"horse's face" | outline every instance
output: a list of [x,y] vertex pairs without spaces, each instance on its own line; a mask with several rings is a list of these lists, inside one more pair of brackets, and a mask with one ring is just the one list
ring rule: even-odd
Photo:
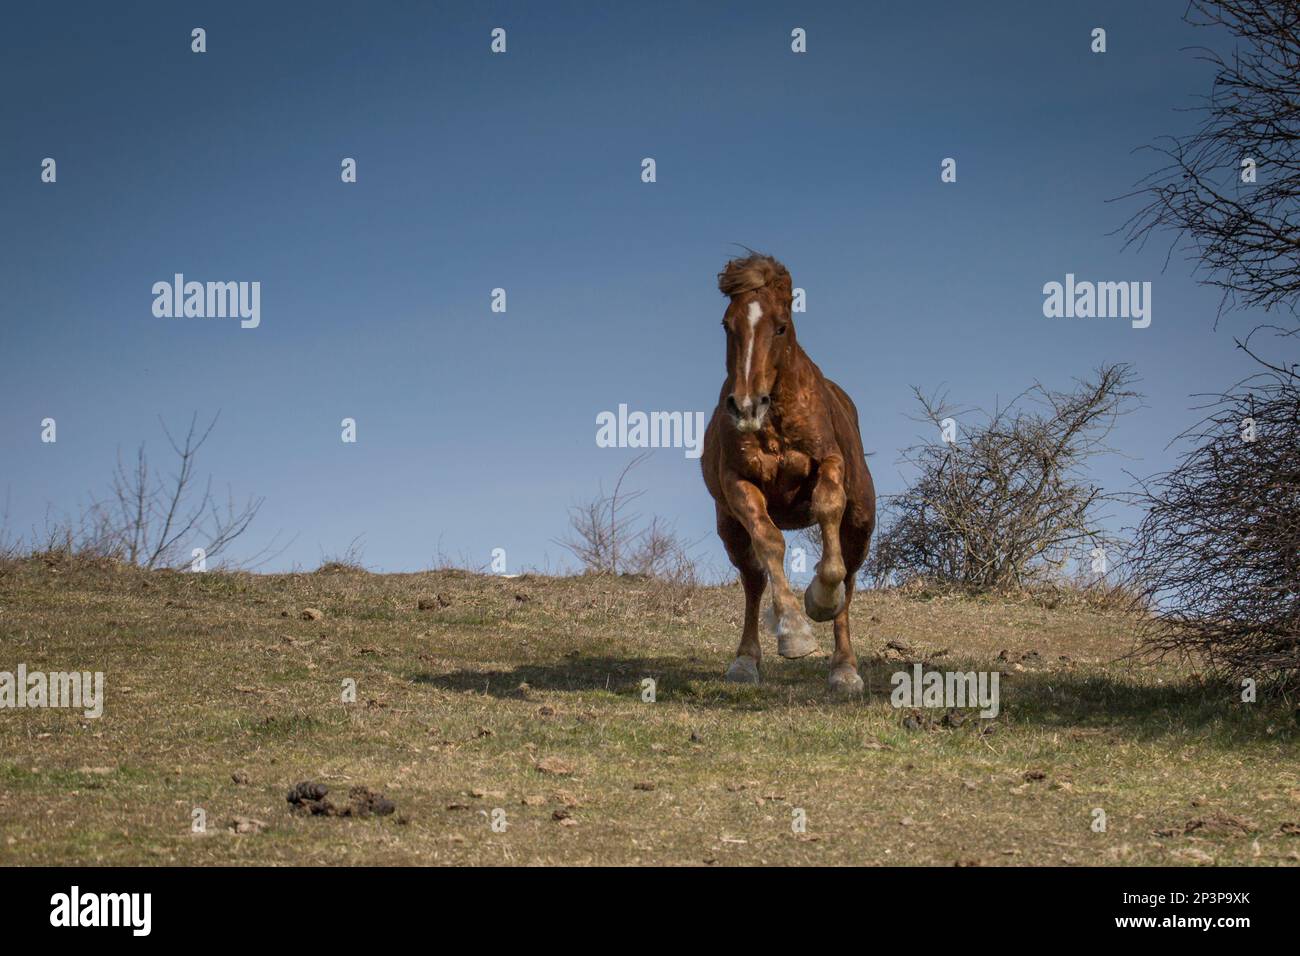
[[730,390],[725,400],[726,409],[738,430],[746,432],[758,431],[770,409],[772,389],[783,363],[793,346],[794,333],[789,300],[777,296],[769,286],[755,290],[734,295],[724,314],[723,323],[727,338],[727,367]]

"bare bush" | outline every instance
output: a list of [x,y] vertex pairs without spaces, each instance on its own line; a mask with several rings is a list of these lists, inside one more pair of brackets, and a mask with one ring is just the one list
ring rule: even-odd
[[[75,521],[47,522],[43,539],[45,552],[112,559],[147,569],[189,567],[194,559],[193,549],[202,548],[205,561],[221,558],[235,540],[243,536],[258,513],[264,499],[251,497],[239,504],[228,491],[223,501],[215,494],[210,477],[200,483],[196,473],[196,457],[216,425],[216,416],[201,430],[196,413],[183,437],[178,441],[163,423],[163,431],[175,456],[173,472],[164,474],[152,465],[143,443],[129,463],[119,458],[106,495],[92,500]],[[239,566],[248,567],[277,555],[270,545]]]
[[484,574],[489,573],[492,561],[482,559],[462,549],[457,556],[453,556],[445,551],[442,545],[442,537],[440,533],[437,543],[435,552],[430,563],[429,570],[433,572],[443,572],[477,574]]
[[[978,589],[1009,589],[1029,587],[1060,576],[1062,569],[1077,552],[1114,546],[1100,528],[1099,506],[1110,498],[1083,476],[1083,466],[1091,457],[1105,451],[1104,439],[1136,393],[1129,388],[1134,378],[1126,365],[1100,368],[1094,381],[1081,383],[1071,392],[1053,392],[1037,383],[1006,406],[981,414],[984,420],[966,425],[952,441],[935,440],[905,449],[902,460],[917,473],[906,491],[883,500],[881,528],[864,572],[878,584],[922,579]],[[957,410],[914,389],[925,420],[940,434],[955,428]]]
[[357,535],[351,540],[343,553],[326,555],[323,551],[320,563],[315,573],[321,574],[342,573],[370,573],[364,561],[364,535]]
[[[1137,499],[1149,509],[1134,537],[1128,577],[1151,613],[1142,633],[1146,653],[1196,656],[1225,676],[1277,679],[1284,686],[1295,685],[1300,670],[1300,407],[1296,363],[1263,360],[1250,349],[1251,336],[1272,329],[1284,347],[1295,342],[1300,327],[1260,325],[1238,345],[1264,369],[1209,400],[1205,419],[1177,439],[1186,447],[1173,470],[1145,481]],[[1167,160],[1138,190],[1148,202],[1127,224],[1129,242],[1143,243],[1157,230],[1171,232],[1204,274],[1203,282],[1223,290],[1220,311],[1237,305],[1296,313],[1300,293],[1300,3],[1295,0],[1192,0],[1185,18],[1199,26],[1225,29],[1235,40],[1231,56],[1200,52],[1216,68],[1211,92],[1197,109],[1201,123],[1189,136],[1164,138],[1154,149]]]
[[1174,469],[1145,482],[1138,499],[1148,510],[1134,537],[1129,563],[1133,586],[1153,613],[1142,624],[1141,638],[1148,654],[1197,657],[1223,676],[1293,685],[1300,682],[1300,379],[1295,370],[1270,366],[1209,402],[1207,417],[1179,438],[1188,445]]
[[[1294,308],[1300,287],[1300,109],[1300,4],[1293,0],[1192,0],[1185,19],[1197,26],[1226,29],[1235,39],[1233,53],[1226,57],[1207,49],[1199,55],[1216,69],[1211,92],[1195,110],[1201,122],[1191,135],[1163,138],[1151,147],[1166,163],[1140,184],[1137,194],[1147,202],[1127,223],[1128,242],[1142,245],[1154,231],[1168,230],[1205,275],[1202,281],[1223,291],[1222,309],[1233,305]],[[1246,159],[1256,164],[1256,174],[1243,180]]]
[[640,515],[630,511],[629,506],[644,494],[644,490],[625,490],[624,485],[629,473],[646,459],[649,453],[643,452],[632,459],[619,474],[611,494],[600,493],[570,508],[569,535],[555,541],[577,558],[586,573],[633,574],[679,583],[694,585],[698,578],[695,564],[689,554],[689,545],[681,540],[672,526],[656,516],[642,526]]
[[10,513],[10,493],[7,487],[4,508],[0,515],[0,561],[12,560],[18,556],[21,542],[12,534],[9,523]]

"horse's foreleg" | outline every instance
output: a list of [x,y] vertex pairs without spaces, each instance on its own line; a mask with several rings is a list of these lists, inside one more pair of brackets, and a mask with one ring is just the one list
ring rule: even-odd
[[785,539],[768,514],[765,499],[759,488],[750,482],[734,477],[724,482],[724,492],[729,511],[748,533],[754,557],[765,571],[773,593],[772,627],[778,639],[778,654],[788,658],[804,657],[817,647],[810,625],[801,613],[784,571]]
[[717,531],[733,564],[738,570],[745,593],[745,607],[742,634],[735,658],[726,673],[726,680],[742,683],[758,683],[761,648],[758,637],[758,620],[762,596],[766,586],[766,569],[756,558],[749,534],[739,522],[719,509]]
[[841,525],[846,503],[843,481],[843,462],[838,456],[831,456],[821,462],[811,498],[812,516],[820,527],[822,543],[822,556],[815,569],[815,575],[804,593],[804,605],[809,617],[816,621],[829,621],[836,617],[846,602],[845,576],[846,570],[840,542]]

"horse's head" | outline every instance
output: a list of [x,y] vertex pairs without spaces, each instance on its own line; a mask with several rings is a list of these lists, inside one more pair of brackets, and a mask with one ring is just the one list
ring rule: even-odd
[[719,290],[730,298],[722,323],[726,330],[728,387],[725,405],[736,427],[742,431],[758,431],[770,407],[772,389],[787,357],[795,351],[795,337],[792,319],[792,287],[790,275],[784,266],[772,257],[754,253],[746,258],[731,260],[718,276]]

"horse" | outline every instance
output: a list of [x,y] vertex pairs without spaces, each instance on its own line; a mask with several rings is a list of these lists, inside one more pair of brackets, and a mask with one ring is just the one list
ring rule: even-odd
[[779,655],[792,660],[812,653],[818,646],[810,624],[800,612],[784,570],[785,541],[782,532],[819,525],[823,553],[802,599],[808,619],[833,622],[835,648],[830,660],[829,687],[836,694],[861,694],[863,687],[850,637],[849,612],[856,574],[865,559],[876,522],[876,495],[863,450],[857,408],[842,388],[825,376],[798,344],[792,316],[792,280],[786,267],[770,256],[756,253],[730,261],[718,276],[718,289],[730,299],[721,322],[726,331],[726,377],[704,438],[701,464],[705,483],[714,501],[718,534],[741,579],[745,595],[744,624],[736,656],[724,675],[727,681],[756,685],[760,680],[759,611],[767,584],[773,589],[768,628],[776,633]]

